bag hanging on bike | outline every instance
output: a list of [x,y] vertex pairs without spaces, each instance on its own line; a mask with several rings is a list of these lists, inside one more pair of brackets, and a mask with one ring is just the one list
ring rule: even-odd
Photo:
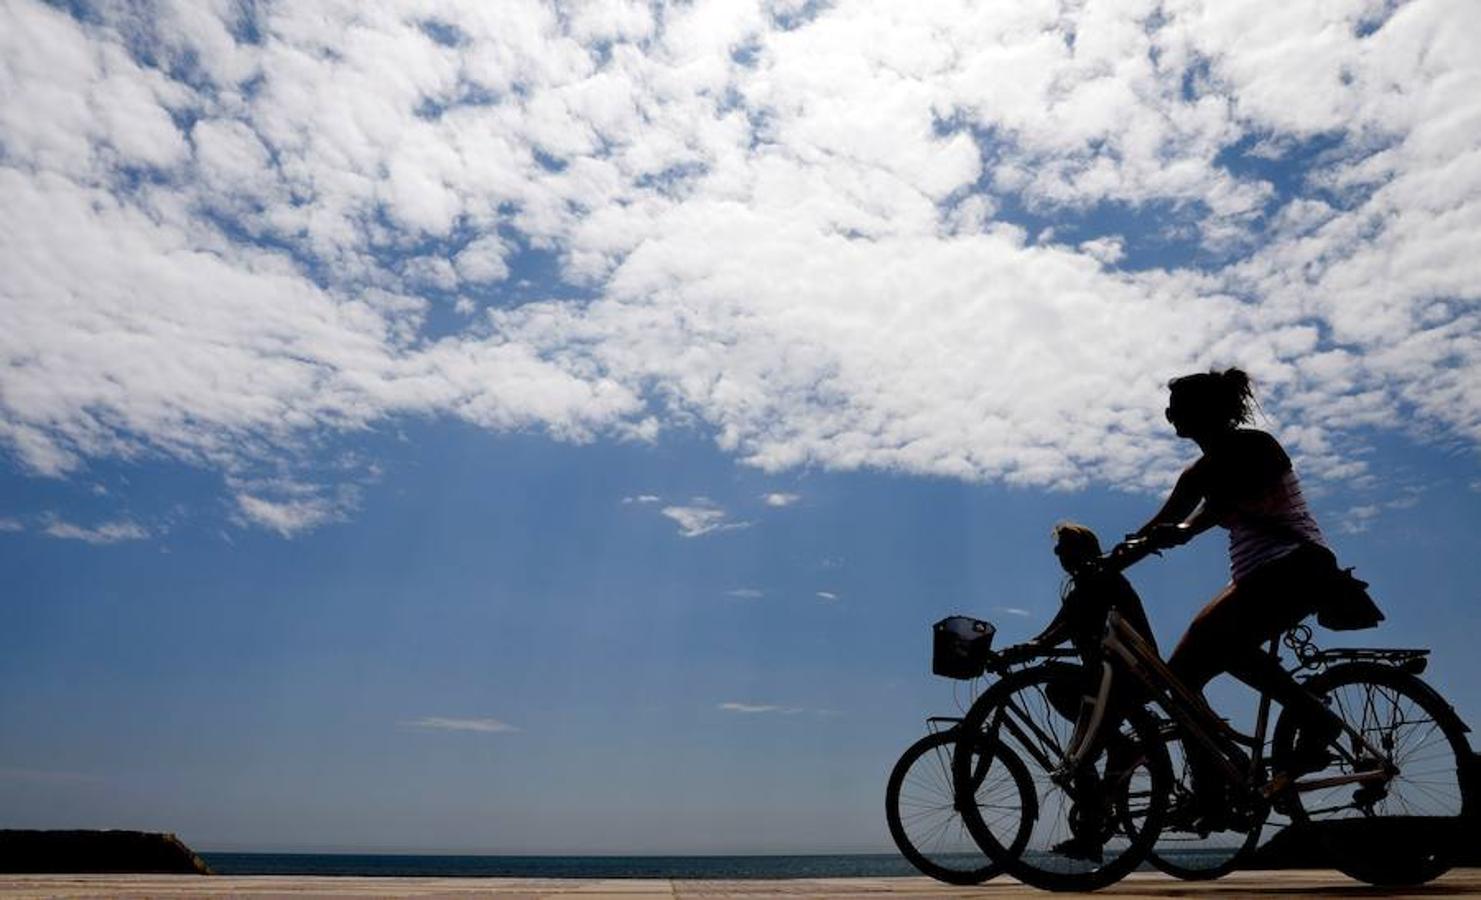
[[985,670],[995,629],[991,623],[970,617],[957,615],[945,618],[933,625],[932,672],[939,676],[965,680],[979,677]]
[[1337,631],[1358,630],[1374,627],[1386,618],[1367,591],[1368,583],[1354,576],[1352,567],[1334,571],[1328,583],[1323,586],[1316,617],[1319,624],[1328,629]]

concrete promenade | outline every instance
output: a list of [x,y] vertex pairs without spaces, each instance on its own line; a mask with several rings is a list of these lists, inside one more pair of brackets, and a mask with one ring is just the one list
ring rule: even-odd
[[[863,878],[775,880],[731,880],[444,878],[155,875],[0,875],[0,898],[79,898],[290,897],[294,898],[425,897],[566,898],[628,900],[644,898],[752,898],[953,897],[982,898],[1052,897],[1002,878],[974,888],[955,888],[923,878]],[[1459,869],[1424,887],[1396,890],[1370,888],[1329,870],[1237,872],[1215,882],[1189,883],[1150,873],[1138,873],[1095,895],[1119,898],[1361,896],[1481,896],[1481,869]]]

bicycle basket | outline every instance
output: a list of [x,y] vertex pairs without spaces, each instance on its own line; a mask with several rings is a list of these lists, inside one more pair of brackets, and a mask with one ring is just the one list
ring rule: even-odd
[[995,629],[991,623],[970,617],[957,615],[945,618],[933,625],[932,672],[939,676],[965,680],[980,676],[985,670]]

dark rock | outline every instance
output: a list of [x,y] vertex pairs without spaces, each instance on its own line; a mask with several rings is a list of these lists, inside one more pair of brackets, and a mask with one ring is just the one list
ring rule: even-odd
[[173,834],[115,830],[0,830],[0,873],[161,873],[212,874],[206,864]]

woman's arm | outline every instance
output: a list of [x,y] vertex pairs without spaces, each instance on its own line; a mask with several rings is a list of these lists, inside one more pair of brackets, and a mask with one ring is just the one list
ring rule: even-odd
[[1172,491],[1158,512],[1143,526],[1135,533],[1139,536],[1148,536],[1157,526],[1182,524],[1204,504],[1206,499],[1202,459],[1187,468],[1179,477]]
[[1208,464],[1205,458],[1201,458],[1182,473],[1168,498],[1159,510],[1136,534],[1142,537],[1149,537],[1160,546],[1178,546],[1218,524],[1226,516],[1222,505],[1209,496],[1207,481]]

